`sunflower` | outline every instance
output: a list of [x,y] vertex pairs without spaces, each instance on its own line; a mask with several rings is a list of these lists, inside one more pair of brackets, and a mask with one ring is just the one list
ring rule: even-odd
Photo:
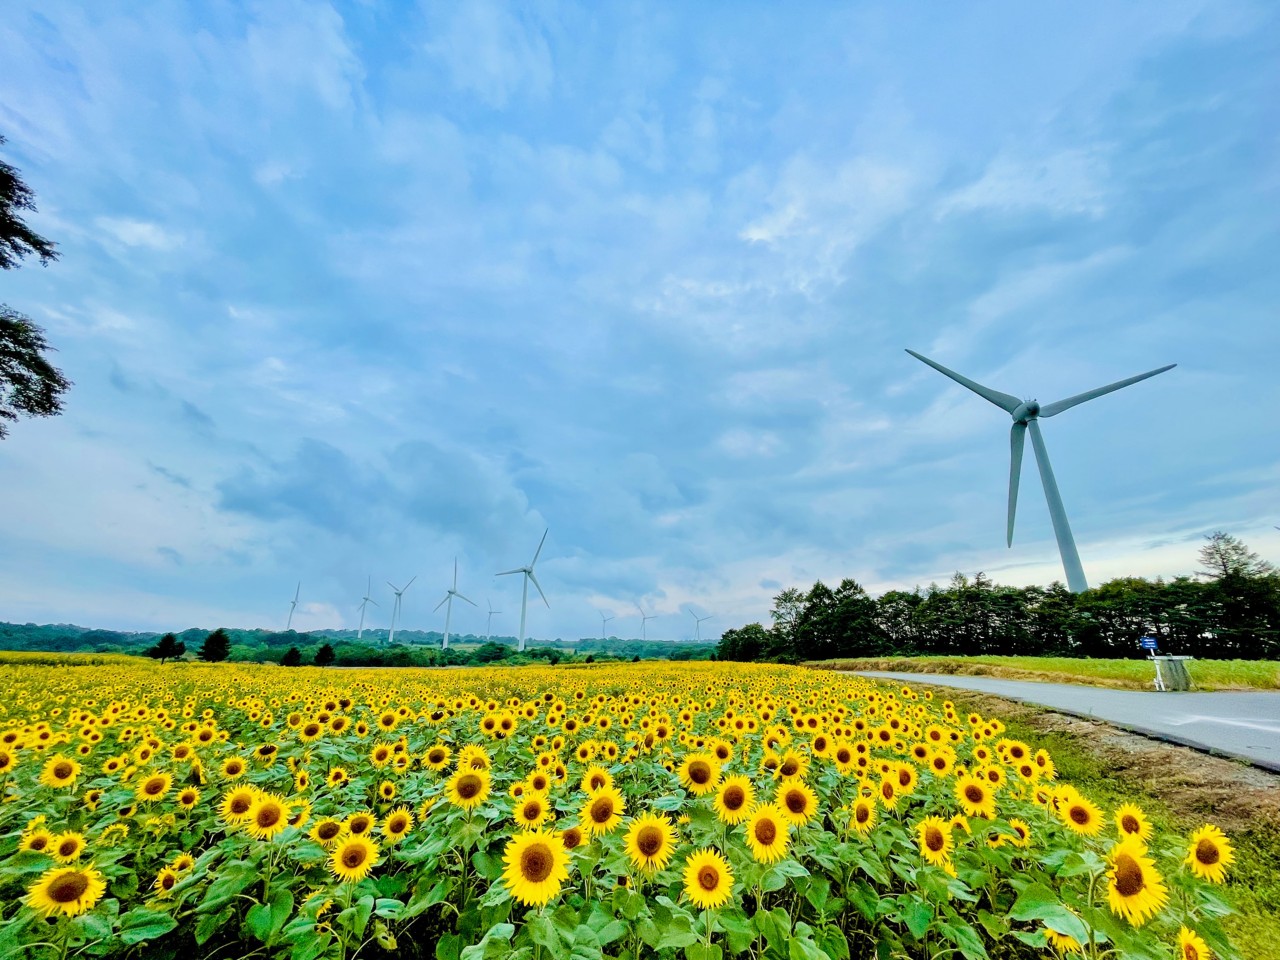
[[441,743],[435,743],[428,749],[423,758],[424,765],[430,770],[439,771],[447,766],[452,754],[450,747]]
[[625,808],[625,802],[620,791],[613,786],[595,791],[589,795],[579,814],[579,820],[586,832],[593,837],[607,834],[613,831],[621,821]]
[[345,827],[344,822],[333,817],[324,817],[317,821],[310,831],[308,836],[327,849],[332,847],[345,834]]
[[397,796],[397,785],[392,781],[386,780],[380,783],[378,789],[379,798],[385,801],[391,801]]
[[790,820],[772,803],[756,807],[747,819],[745,830],[747,843],[755,860],[762,863],[770,864],[782,858],[786,851],[789,841]]
[[485,768],[474,768],[460,764],[459,769],[447,783],[447,793],[449,802],[468,812],[472,811],[488,798],[491,783],[489,771]]
[[613,778],[604,767],[593,763],[583,775],[580,785],[582,791],[589,794],[605,787],[613,787]]
[[385,819],[382,825],[381,831],[388,844],[394,844],[400,841],[413,828],[414,820],[412,812],[406,806],[400,806],[390,812]]
[[1009,827],[1014,831],[1015,836],[1007,838],[1009,843],[1024,849],[1029,848],[1031,844],[1031,827],[1024,821],[1017,818],[1012,818],[1008,820]]
[[152,774],[140,781],[135,792],[136,798],[140,801],[148,803],[156,802],[164,798],[172,785],[172,776],[166,772]]
[[775,776],[781,779],[804,777],[807,773],[809,765],[809,758],[804,754],[791,750],[787,750],[782,754],[774,771]]
[[329,870],[340,881],[359,881],[367,875],[378,860],[379,846],[366,836],[347,836],[336,845],[330,857]]
[[377,825],[377,817],[367,811],[360,811],[349,816],[344,823],[344,827],[347,833],[353,836],[361,836],[371,833]]
[[626,853],[634,866],[649,874],[653,874],[665,867],[674,853],[676,833],[674,828],[665,815],[649,813],[634,820],[626,835],[625,844]]
[[504,864],[503,879],[513,898],[527,906],[543,906],[558,894],[564,881],[568,878],[569,857],[561,836],[551,831],[535,830],[518,834],[509,840],[504,850]]
[[19,849],[30,852],[51,854],[51,848],[56,836],[49,830],[42,827],[37,827],[24,834],[19,845]]
[[177,797],[178,806],[183,810],[190,810],[194,808],[200,799],[200,792],[198,788],[189,786],[181,790]]
[[260,793],[250,810],[244,824],[246,831],[256,839],[270,841],[288,826],[289,809],[281,796],[270,793]]
[[559,835],[566,850],[573,850],[580,846],[583,842],[584,837],[582,828],[578,826],[573,826],[560,831]]
[[775,797],[775,805],[783,815],[795,826],[801,826],[813,819],[817,810],[817,797],[812,788],[801,779],[791,779],[780,782]]
[[689,754],[682,763],[679,769],[680,783],[695,796],[702,796],[714,791],[720,778],[720,763],[712,754],[699,752]]
[[220,817],[227,826],[236,826],[248,819],[250,811],[257,799],[258,791],[250,786],[242,786],[229,791],[224,797],[219,809]]
[[1139,926],[1162,909],[1167,899],[1167,891],[1154,863],[1146,854],[1146,848],[1135,836],[1117,842],[1108,855],[1110,866],[1107,873],[1108,887],[1108,901],[1113,912],[1126,918],[1134,927]]
[[1235,859],[1229,840],[1220,829],[1212,825],[1205,825],[1192,835],[1185,862],[1196,876],[1214,883],[1222,883],[1225,877],[1226,869]]
[[955,796],[967,816],[992,819],[995,815],[995,801],[994,794],[988,783],[979,777],[966,774],[958,779],[955,789]]
[[1131,803],[1127,803],[1114,810],[1114,821],[1120,840],[1134,835],[1145,844],[1152,837],[1153,829],[1150,823],[1139,807]]
[[686,862],[683,876],[685,893],[695,906],[702,909],[714,909],[728,902],[731,897],[734,877],[728,861],[718,852],[708,847],[690,856]]
[[221,774],[224,778],[231,779],[235,779],[243,775],[246,769],[246,765],[243,759],[238,757],[231,757],[222,762],[221,769]]
[[80,764],[75,760],[59,755],[55,755],[46,762],[39,777],[39,782],[43,785],[53,788],[69,787],[73,785],[82,769]]
[[1073,832],[1088,836],[1093,836],[1099,833],[1103,826],[1103,816],[1099,807],[1087,798],[1074,792],[1072,796],[1060,805],[1058,812],[1061,820]]
[[190,853],[183,853],[174,858],[170,866],[176,873],[183,873],[193,868],[195,864],[195,859]]
[[940,866],[949,860],[953,846],[953,835],[950,823],[937,816],[931,816],[924,819],[917,827],[921,855],[930,864]]
[[1059,956],[1070,953],[1083,954],[1083,947],[1076,939],[1068,935],[1061,934],[1046,926],[1043,929],[1048,945],[1052,947]]
[[875,799],[868,797],[860,797],[850,805],[850,824],[859,835],[866,835],[873,828],[877,819],[878,809]]
[[86,844],[84,835],[73,831],[67,831],[53,838],[46,850],[57,862],[64,864],[69,864],[79,859],[84,851]]
[[550,813],[546,795],[534,792],[530,792],[517,800],[513,813],[513,818],[519,827],[526,830],[538,828],[548,817]]
[[717,790],[715,801],[716,814],[723,823],[732,826],[742,822],[749,814],[754,802],[754,790],[747,776],[738,775],[724,779]]
[[48,916],[59,913],[72,917],[85,913],[101,899],[106,888],[105,880],[97,870],[91,866],[82,868],[76,867],[61,867],[48,870],[29,888],[26,903],[34,909]]
[[1210,960],[1212,954],[1203,939],[1194,931],[1185,926],[1181,926],[1179,932],[1178,952],[1177,956],[1178,960]]
[[167,897],[171,894],[173,887],[177,885],[179,877],[176,871],[169,867],[163,867],[158,873],[152,888],[156,891],[158,897],[163,898]]

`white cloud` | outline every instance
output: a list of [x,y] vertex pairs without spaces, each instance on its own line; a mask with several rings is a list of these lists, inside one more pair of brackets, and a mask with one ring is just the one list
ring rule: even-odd
[[1027,157],[1005,152],[995,157],[978,180],[951,194],[940,202],[936,216],[942,218],[954,213],[976,210],[1021,211],[1041,209],[1057,214],[1080,215],[1096,218],[1107,213],[1109,165],[1107,151],[1100,147],[1065,149],[1042,157]]
[[455,86],[474,95],[493,108],[503,109],[514,95],[546,96],[554,77],[552,56],[546,39],[535,24],[528,22],[503,4],[482,1],[455,5],[427,5],[432,14],[444,11],[447,19],[435,39],[426,45],[426,51],[446,67]]
[[94,221],[98,227],[116,241],[132,248],[144,248],[162,251],[173,250],[183,245],[184,239],[181,234],[168,230],[154,222],[124,218],[99,217]]

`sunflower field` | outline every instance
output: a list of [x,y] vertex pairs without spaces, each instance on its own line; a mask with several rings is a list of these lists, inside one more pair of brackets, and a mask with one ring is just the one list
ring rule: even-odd
[[475,670],[330,670],[195,664],[17,665],[0,662],[7,695],[0,708],[0,957],[288,958],[417,957],[463,960],[573,957],[812,960],[858,957],[986,958],[1056,956],[1207,959],[1236,957],[1219,924],[1230,908],[1219,889],[1233,862],[1232,842],[1210,823],[1189,836],[1160,835],[1136,805],[1106,811],[1059,778],[1048,752],[1007,736],[998,718],[960,714],[949,701],[859,678],[778,666],[670,663]]

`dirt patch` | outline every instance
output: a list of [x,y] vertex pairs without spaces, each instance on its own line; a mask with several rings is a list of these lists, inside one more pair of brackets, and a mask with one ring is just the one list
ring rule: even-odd
[[1133,784],[1183,816],[1209,818],[1224,830],[1247,830],[1262,821],[1280,822],[1280,776],[1244,763],[1205,754],[1188,747],[1166,743],[1116,728],[1105,722],[1080,718],[990,695],[947,689],[947,696],[983,714],[1009,721],[1015,720],[1043,734],[1063,734],[1072,737],[1077,747],[1097,759],[1108,774]]

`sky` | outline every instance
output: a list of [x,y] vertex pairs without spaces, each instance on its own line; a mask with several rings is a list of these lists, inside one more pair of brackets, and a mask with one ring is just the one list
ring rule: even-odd
[[223,626],[283,628],[299,581],[295,629],[354,627],[369,577],[376,602],[365,625],[386,627],[393,583],[418,578],[404,597],[403,626],[439,631],[455,556],[460,568],[453,631],[484,633],[490,603],[497,633],[517,632],[521,577],[494,574],[526,563],[549,528],[536,571],[551,605],[528,604],[530,637],[612,635],[647,636],[680,639],[763,620],[781,588],[852,577],[873,593],[945,582],[958,570],[1018,586],[1064,578],[1037,473],[1028,451],[1013,548],[1005,546],[1009,416],[907,355],[909,347],[1000,391],[1048,402],[1173,362],[1177,369],[1043,422],[1046,442],[1089,580],[1193,573],[1201,537],[1223,528],[1280,562],[1280,149],[1280,10],[1273,4],[1211,0],[1033,5],[293,2],[107,4],[16,0],[0,22],[0,150],[38,195],[30,225],[59,245],[61,260],[0,274],[0,299],[43,325],[72,387],[62,417],[19,421],[0,445],[0,619],[146,630]]

